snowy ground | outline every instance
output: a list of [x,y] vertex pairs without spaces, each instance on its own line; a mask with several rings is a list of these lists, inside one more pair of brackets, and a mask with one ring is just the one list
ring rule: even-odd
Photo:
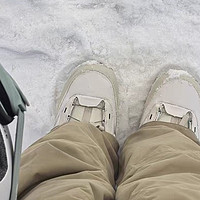
[[171,65],[186,69],[200,77],[200,0],[194,0],[83,0],[22,0],[18,1],[4,0],[0,0],[0,61],[16,80],[28,98],[31,104],[26,115],[26,120],[24,142],[23,149],[45,134],[52,128],[54,120],[55,92],[56,87],[62,87],[64,81],[67,77],[69,71],[84,61],[89,60],[97,60],[102,62],[108,66],[113,68],[120,83],[120,104],[118,120],[118,128],[117,137],[121,144],[124,139],[138,128],[138,124],[142,111],[145,99],[153,81],[161,69],[167,68]]

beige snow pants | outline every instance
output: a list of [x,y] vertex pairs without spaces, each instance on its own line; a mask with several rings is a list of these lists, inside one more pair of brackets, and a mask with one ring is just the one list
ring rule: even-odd
[[[101,132],[92,125],[76,122],[65,124],[52,130],[50,133],[35,143],[22,154],[18,199],[23,200],[128,200],[200,200],[200,147],[194,133],[187,129],[181,126],[173,124],[161,122],[152,122],[145,125],[135,133],[128,137],[124,144],[122,151],[119,158],[119,176],[118,173],[118,158],[117,154],[118,148],[118,144],[115,138],[110,134],[105,132]],[[115,180],[118,174],[117,189],[115,192]]]

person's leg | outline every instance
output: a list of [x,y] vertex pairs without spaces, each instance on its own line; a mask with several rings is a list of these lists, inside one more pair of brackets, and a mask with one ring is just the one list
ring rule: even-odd
[[145,104],[143,115],[140,124],[141,128],[127,139],[124,145],[120,159],[120,174],[118,180],[117,199],[120,200],[138,199],[143,200],[166,200],[170,199],[177,200],[191,200],[200,199],[200,148],[198,140],[200,131],[198,122],[200,121],[200,87],[197,81],[185,71],[177,70],[171,70],[163,74],[156,80],[151,89]]
[[19,191],[19,199],[27,200],[44,199],[61,200],[70,199],[110,200],[114,199],[115,193],[114,187],[115,185],[115,177],[118,166],[117,152],[118,148],[118,144],[115,138],[116,126],[117,94],[117,84],[115,76],[112,70],[99,63],[90,62],[80,65],[69,77],[57,102],[57,110],[55,126],[57,127],[49,134],[34,144],[23,154],[21,165]]
[[19,199],[33,200],[38,199],[51,199],[55,200],[66,199],[80,199],[109,200],[114,199],[115,194],[114,185],[115,187],[115,182],[114,178],[117,172],[118,160],[117,156],[118,144],[114,136],[106,132],[102,132],[92,125],[78,122],[72,122],[54,129],[47,135],[28,148],[22,155],[20,175],[19,194]]
[[200,147],[194,134],[188,129],[179,125],[161,122],[151,122],[142,126],[140,130],[133,134],[126,140],[120,158],[120,173],[118,181],[118,187],[116,195],[116,200],[130,200],[134,199],[143,200],[186,200],[196,200],[200,198]]

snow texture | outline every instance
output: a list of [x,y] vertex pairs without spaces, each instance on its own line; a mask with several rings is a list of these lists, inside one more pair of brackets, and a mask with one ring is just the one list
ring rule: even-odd
[[[55,117],[54,112],[56,95],[60,92],[55,92],[57,88],[61,89],[70,71],[83,62],[89,60],[97,60],[112,68],[116,74],[119,84],[119,96],[120,104],[118,118],[117,138],[121,145],[125,138],[139,128],[138,127],[145,100],[152,84],[159,72],[168,68],[175,68],[187,70],[198,78],[200,74],[200,0],[194,0],[83,0],[22,0],[18,1],[0,0],[0,61],[5,68],[16,80],[28,98],[31,104],[26,115],[23,149],[27,148],[30,144],[49,132],[53,126]],[[12,135],[15,129],[11,126]]]

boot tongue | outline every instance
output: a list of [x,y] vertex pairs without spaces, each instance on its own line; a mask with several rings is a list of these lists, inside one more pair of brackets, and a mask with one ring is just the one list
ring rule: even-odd
[[157,120],[160,121],[168,122],[178,124],[186,127],[191,129],[192,125],[192,120],[193,116],[191,112],[191,111],[188,110],[184,108],[169,104],[165,103],[163,103],[161,107],[160,107],[158,111],[159,115]]
[[80,121],[90,123],[97,127],[101,130],[103,130],[105,129],[104,124],[105,121],[104,116],[105,108],[105,104],[104,100],[95,98],[94,99],[92,102],[90,98],[88,102],[88,97],[81,96],[81,98],[79,95],[79,99],[77,96],[74,100],[72,105],[73,107],[73,108],[69,116],[68,115],[69,121]]

